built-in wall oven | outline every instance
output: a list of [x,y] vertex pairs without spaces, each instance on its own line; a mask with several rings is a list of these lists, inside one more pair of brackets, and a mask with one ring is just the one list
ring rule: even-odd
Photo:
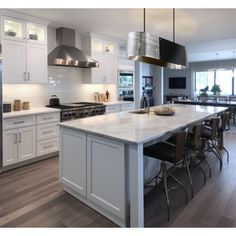
[[119,71],[118,86],[118,95],[119,99],[127,101],[134,101],[134,73],[133,71],[125,70],[121,70]]

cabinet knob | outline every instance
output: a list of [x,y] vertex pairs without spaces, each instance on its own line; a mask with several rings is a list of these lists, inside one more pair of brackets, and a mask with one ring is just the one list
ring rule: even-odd
[[28,74],[28,79],[29,81],[31,77],[29,71]]

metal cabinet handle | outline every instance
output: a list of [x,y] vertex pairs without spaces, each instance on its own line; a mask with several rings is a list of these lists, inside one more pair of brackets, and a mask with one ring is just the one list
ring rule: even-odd
[[28,74],[28,79],[29,81],[31,77],[29,71]]
[[48,134],[53,132],[53,130],[49,130],[47,131],[43,131],[43,134]]
[[16,145],[18,141],[17,134],[18,133],[15,133],[15,143]]
[[48,146],[44,146],[43,149],[48,149],[54,147],[54,145],[46,145]]
[[43,120],[47,120],[52,119],[55,117],[44,117]]
[[21,133],[19,133],[19,143],[21,143]]
[[27,74],[28,73],[24,72],[24,81],[28,80],[27,79]]
[[17,121],[12,123],[15,125],[18,124],[21,124],[25,122],[26,121]]

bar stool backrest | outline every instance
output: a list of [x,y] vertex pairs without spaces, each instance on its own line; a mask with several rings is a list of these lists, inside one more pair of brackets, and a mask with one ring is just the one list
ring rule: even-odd
[[211,130],[211,138],[212,140],[216,138],[217,136],[220,122],[220,118],[218,116],[217,118],[213,118],[210,120]]
[[203,146],[203,142],[201,136],[202,138],[203,124],[198,124],[200,125],[195,125],[193,128],[193,135],[194,133],[193,140],[193,145],[195,149],[201,149]]
[[179,132],[177,133],[175,137],[176,137],[176,156],[175,154],[176,161],[178,161],[184,158],[186,154],[186,147],[187,137],[187,133],[188,129],[185,129],[185,131]]
[[230,112],[224,112],[221,116],[221,127],[220,127],[222,132],[223,131],[226,129],[226,125],[228,124],[230,117]]

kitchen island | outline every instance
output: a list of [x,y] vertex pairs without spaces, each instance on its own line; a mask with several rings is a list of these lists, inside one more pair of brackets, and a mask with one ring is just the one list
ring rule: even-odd
[[164,140],[180,130],[224,111],[227,108],[219,107],[215,107],[173,104],[171,105],[175,110],[174,116],[158,116],[151,112],[157,108],[152,106],[150,115],[146,114],[136,114],[129,112],[122,112],[92,117],[60,123],[60,179],[63,184],[66,191],[96,210],[120,226],[144,227],[144,190],[143,167],[144,169],[143,147],[152,143]]

